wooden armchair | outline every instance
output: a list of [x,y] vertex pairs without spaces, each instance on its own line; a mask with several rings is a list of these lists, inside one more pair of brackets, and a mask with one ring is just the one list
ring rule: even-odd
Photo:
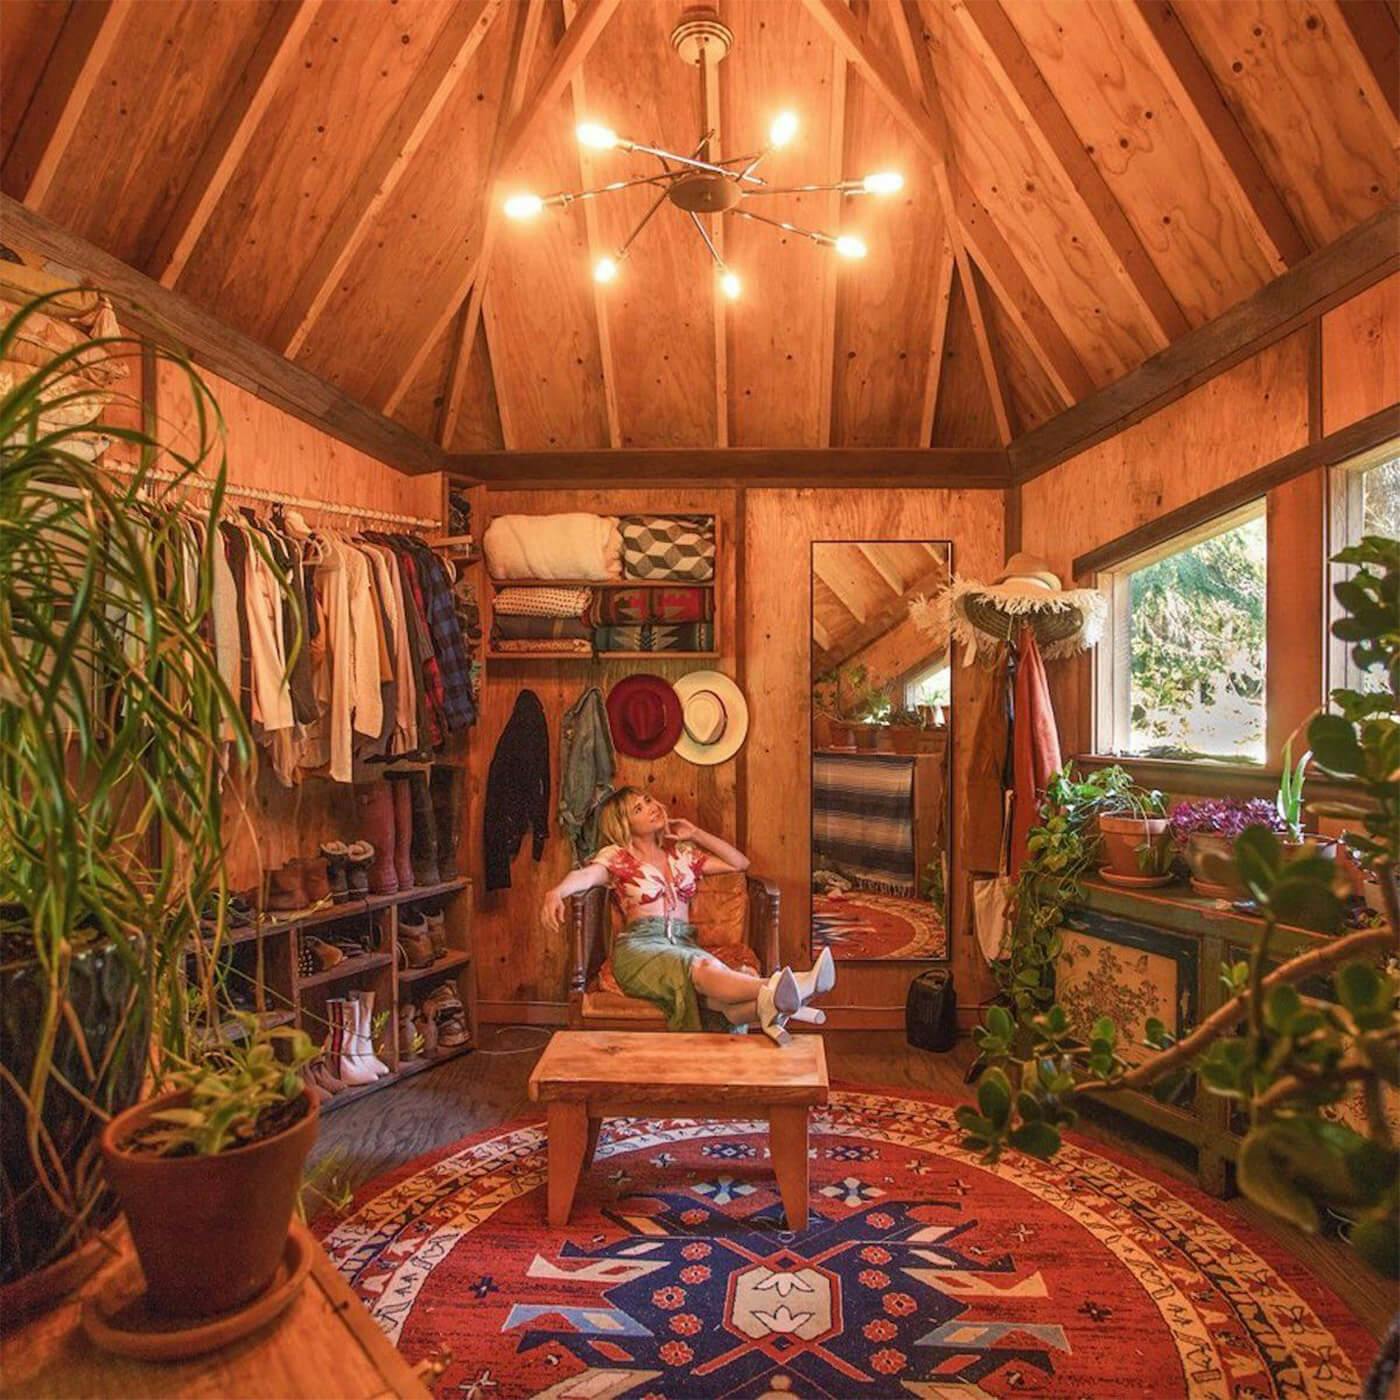
[[[654,1004],[625,995],[611,974],[611,950],[618,917],[607,887],[596,887],[566,900],[567,923],[575,956],[569,991],[569,1025],[575,1029],[656,1031],[665,1029],[665,1017]],[[691,917],[699,932],[699,943],[729,966],[767,976],[778,967],[779,925],[779,892],[775,884],[747,873],[706,877],[691,908]]]

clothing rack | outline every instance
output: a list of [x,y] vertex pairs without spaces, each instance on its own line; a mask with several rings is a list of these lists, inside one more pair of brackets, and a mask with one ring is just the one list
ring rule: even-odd
[[[426,529],[441,529],[441,520],[435,517],[421,517],[291,495],[264,488],[246,487],[226,483],[225,495],[357,518],[361,520],[403,525]],[[143,474],[150,480],[178,481],[188,489],[209,492],[214,484],[203,477],[152,468]],[[126,476],[137,476],[139,468],[120,463],[104,464],[103,470]]]

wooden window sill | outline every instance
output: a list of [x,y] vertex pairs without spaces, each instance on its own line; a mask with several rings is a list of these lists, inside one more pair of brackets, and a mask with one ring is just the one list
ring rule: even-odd
[[[1076,755],[1072,761],[1083,771],[1096,771],[1114,765],[1122,766],[1144,787],[1204,797],[1275,798],[1279,784],[1280,772],[1261,767],[1208,759],[1166,759],[1097,754]],[[1307,778],[1304,801],[1366,801],[1360,785],[1311,773]]]

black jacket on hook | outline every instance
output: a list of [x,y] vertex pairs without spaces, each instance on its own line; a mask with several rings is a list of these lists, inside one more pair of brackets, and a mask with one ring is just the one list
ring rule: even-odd
[[539,698],[530,690],[520,691],[510,717],[498,741],[488,772],[484,816],[485,888],[489,891],[511,887],[511,862],[518,853],[526,829],[533,829],[533,860],[540,861],[548,831],[550,783],[550,747],[547,723]]

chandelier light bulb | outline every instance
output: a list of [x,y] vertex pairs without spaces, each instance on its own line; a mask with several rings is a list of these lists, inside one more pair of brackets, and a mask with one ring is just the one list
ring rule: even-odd
[[726,270],[722,275],[720,281],[722,290],[726,298],[732,301],[738,299],[742,290],[742,282],[734,272]]
[[581,144],[595,149],[604,150],[614,148],[619,142],[615,131],[598,123],[584,121],[576,129],[576,137]]
[[884,171],[867,175],[862,182],[865,192],[877,195],[890,195],[898,192],[903,188],[904,180],[902,174],[892,171]]
[[863,259],[867,253],[867,246],[860,238],[849,235],[841,235],[835,241],[834,248],[841,257],[852,260]]
[[602,257],[596,264],[594,268],[594,277],[597,282],[604,284],[612,282],[618,275],[618,263],[610,257]]
[[543,200],[537,195],[522,191],[507,198],[504,205],[504,211],[507,217],[516,220],[524,220],[536,216],[543,207]]
[[783,147],[790,143],[797,133],[799,125],[797,116],[788,110],[775,117],[770,127],[770,144],[775,147]]

